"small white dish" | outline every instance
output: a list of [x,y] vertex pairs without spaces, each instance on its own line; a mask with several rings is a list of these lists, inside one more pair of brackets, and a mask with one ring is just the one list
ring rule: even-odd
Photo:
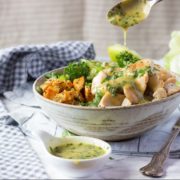
[[[91,175],[103,167],[108,159],[111,152],[111,146],[107,143],[106,142],[99,139],[89,137],[81,136],[71,136],[58,138],[52,136],[47,133],[42,131],[37,131],[36,134],[43,144],[46,150],[47,155],[49,160],[52,164],[54,166],[59,167],[60,171],[62,171],[62,174],[68,177],[75,178],[86,177],[90,175]],[[105,150],[105,154],[101,156],[95,158],[89,159],[67,159],[59,157],[56,156],[51,153],[50,147],[55,148],[55,147],[61,145],[66,144],[69,143],[84,143],[98,146]]]

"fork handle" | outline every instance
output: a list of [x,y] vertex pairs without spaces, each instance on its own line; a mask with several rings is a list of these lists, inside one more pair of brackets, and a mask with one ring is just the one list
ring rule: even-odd
[[166,159],[168,158],[170,150],[171,144],[172,144],[174,140],[177,136],[179,134],[180,130],[179,128],[174,128],[168,140],[159,152],[154,154],[152,159],[152,163],[151,166],[157,166],[155,167],[159,166],[159,168],[163,168],[163,165]]

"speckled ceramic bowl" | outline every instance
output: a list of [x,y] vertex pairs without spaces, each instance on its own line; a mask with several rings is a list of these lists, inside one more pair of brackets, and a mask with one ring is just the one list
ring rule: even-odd
[[[110,107],[104,108],[84,107],[54,102],[43,97],[36,91],[36,87],[42,84],[45,80],[44,75],[43,75],[34,82],[33,89],[35,96],[43,110],[53,119],[61,126],[74,133],[80,135],[89,136],[99,138],[105,140],[111,141],[122,140],[132,138],[137,136],[151,129],[160,123],[166,120],[177,107],[180,102],[180,93],[173,95],[162,100],[145,104],[138,105],[134,105],[127,107]],[[62,72],[63,68],[50,71],[53,72]]]

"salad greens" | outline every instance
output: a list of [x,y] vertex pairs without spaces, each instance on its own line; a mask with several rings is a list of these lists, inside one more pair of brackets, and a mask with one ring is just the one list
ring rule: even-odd
[[170,51],[165,55],[163,59],[164,59],[165,67],[169,70],[177,74],[178,75],[180,75],[180,31],[175,31],[173,32],[172,32],[171,36],[171,40],[169,44]]
[[89,74],[88,72],[87,80],[90,81],[101,71],[104,69],[103,64],[101,62],[93,60],[94,61],[91,61],[83,59],[84,60],[80,60],[87,65],[89,69]]
[[64,74],[56,73],[49,73],[45,75],[45,78],[48,79],[53,79],[66,80],[68,79],[68,76]]

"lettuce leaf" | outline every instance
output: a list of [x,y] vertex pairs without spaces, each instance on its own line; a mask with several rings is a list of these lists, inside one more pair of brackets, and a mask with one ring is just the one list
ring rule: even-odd
[[170,50],[169,51],[164,57],[163,60],[164,60],[165,68],[177,74],[178,75],[180,75],[180,31],[173,31],[171,35],[171,39],[169,45]]

